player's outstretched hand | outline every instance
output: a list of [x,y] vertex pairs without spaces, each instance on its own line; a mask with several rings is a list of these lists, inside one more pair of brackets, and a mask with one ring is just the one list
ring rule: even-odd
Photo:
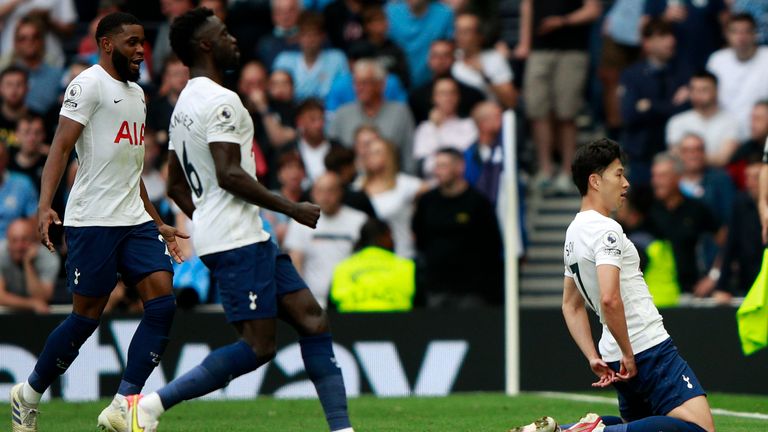
[[62,223],[57,213],[50,208],[40,208],[38,214],[38,226],[41,242],[51,253],[55,252],[53,243],[50,241],[48,231],[51,224],[61,225]]
[[165,240],[168,251],[176,263],[182,263],[184,259],[183,253],[175,238],[177,237],[188,239],[189,235],[178,230],[176,228],[166,224],[164,224],[158,227],[158,230]]
[[301,224],[315,229],[320,215],[320,207],[314,204],[307,202],[296,203],[290,216],[295,220]]
[[621,381],[627,381],[631,379],[637,375],[637,370],[635,362],[634,355],[630,355],[628,356],[623,356],[620,362],[620,371],[616,375],[617,379]]
[[592,387],[596,387],[603,388],[608,386],[616,380],[616,375],[614,371],[609,367],[605,361],[600,358],[596,358],[591,360],[590,361],[590,367],[595,374],[599,378],[597,382],[592,383]]

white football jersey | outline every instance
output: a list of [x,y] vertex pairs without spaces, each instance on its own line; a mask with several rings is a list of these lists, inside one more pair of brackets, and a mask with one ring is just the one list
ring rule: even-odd
[[67,87],[60,115],[82,124],[84,128],[75,146],[79,165],[74,184],[67,201],[64,226],[133,226],[152,220],[145,210],[140,195],[140,181],[144,158],[144,136],[146,109],[143,90],[135,83],[116,80],[97,64],[80,73]]
[[193,240],[196,251],[200,256],[237,248],[269,239],[269,234],[264,231],[258,207],[235,196],[218,185],[215,166],[209,145],[213,142],[227,142],[240,147],[242,169],[256,180],[256,167],[253,136],[254,130],[250,115],[236,94],[206,77],[197,77],[189,80],[180,95],[172,115],[169,131],[170,138],[169,149],[175,151],[184,171],[196,209],[193,215]]
[[614,220],[595,211],[591,210],[578,213],[567,229],[564,252],[565,276],[573,279],[585,302],[598,316],[603,326],[602,336],[599,343],[599,351],[605,361],[619,361],[622,355],[619,346],[605,324],[600,305],[600,289],[597,276],[597,265],[612,265],[620,268],[620,289],[623,302],[630,341],[635,355],[666,340],[669,336],[663,325],[663,320],[654,304],[640,269],[640,259],[636,248],[623,232],[622,227]]

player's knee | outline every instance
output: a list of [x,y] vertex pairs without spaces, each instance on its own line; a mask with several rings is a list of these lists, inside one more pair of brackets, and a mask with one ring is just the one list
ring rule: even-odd
[[145,319],[164,324],[169,325],[172,321],[176,311],[176,306],[175,297],[172,295],[167,295],[149,300],[144,303],[144,315]]
[[302,319],[301,318],[299,333],[303,336],[309,336],[322,334],[331,331],[327,314],[320,306],[309,308],[309,309]]
[[272,360],[276,354],[276,342],[274,338],[255,336],[253,337],[248,337],[244,338],[245,341],[255,353],[261,362],[265,363]]

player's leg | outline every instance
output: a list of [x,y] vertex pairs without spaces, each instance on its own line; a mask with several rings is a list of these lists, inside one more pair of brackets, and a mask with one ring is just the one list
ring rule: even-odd
[[681,420],[677,418],[666,416],[653,416],[623,424],[608,426],[605,427],[602,432],[657,432],[661,431],[668,432],[705,432],[707,431],[694,423]]
[[127,421],[138,431],[138,424],[150,431],[156,426],[158,417],[164,412],[182,401],[192,399],[226,386],[231,379],[252,371],[273,358],[275,354],[275,319],[277,311],[274,276],[274,251],[264,242],[228,251],[202,256],[202,260],[210,270],[219,290],[228,321],[233,324],[241,335],[241,340],[213,351],[204,359],[202,363],[156,392],[148,395],[140,400],[138,396],[129,396],[129,409]]
[[668,413],[667,416],[682,420],[687,422],[696,424],[702,429],[708,432],[715,432],[714,421],[712,416],[711,409],[705,396],[699,396],[688,400]]
[[287,255],[282,254],[277,256],[276,267],[276,277],[280,317],[293,326],[300,335],[300,345],[305,368],[315,387],[331,431],[352,431],[348,413],[346,393],[341,370],[335,359],[328,318],[325,312],[319,305],[296,271]]
[[116,246],[119,242],[121,234],[120,229],[97,227],[65,227],[68,251],[66,269],[68,286],[73,295],[73,309],[71,314],[51,332],[32,372],[26,382],[12,387],[11,396],[13,431],[37,431],[36,415],[36,408],[43,394],[56,379],[65,372],[78,355],[80,348],[96,329],[110,293],[117,281],[116,266]]

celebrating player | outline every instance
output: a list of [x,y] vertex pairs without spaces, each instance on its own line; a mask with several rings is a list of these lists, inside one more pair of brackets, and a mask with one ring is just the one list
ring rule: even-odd
[[220,291],[227,318],[239,332],[242,340],[211,352],[202,363],[156,392],[145,396],[130,396],[128,419],[134,432],[156,430],[158,416],[182,401],[199,397],[225,386],[231,379],[255,370],[275,356],[275,319],[279,312],[300,334],[300,345],[306,371],[314,384],[331,431],[352,431],[348,417],[346,396],[341,371],[335,360],[327,317],[296,271],[287,255],[281,254],[262,227],[258,206],[289,215],[301,224],[314,228],[319,218],[320,208],[308,203],[293,203],[270,192],[257,181],[253,145],[253,122],[237,95],[222,86],[224,71],[237,65],[239,54],[235,40],[221,21],[206,8],[197,8],[175,19],[171,28],[171,46],[183,63],[189,67],[191,78],[179,98],[172,116],[170,130],[169,195],[193,221],[195,228],[193,238],[196,250],[211,272]]
[[144,315],[129,346],[126,369],[113,402],[98,416],[98,425],[102,430],[123,432],[128,429],[125,419],[127,404],[124,396],[139,392],[164,352],[175,310],[175,302],[172,292],[172,267],[169,254],[179,263],[182,259],[174,237],[188,237],[164,224],[149,200],[141,178],[144,156],[144,133],[146,110],[143,91],[136,83],[144,56],[144,28],[133,15],[122,13],[113,13],[104,17],[97,25],[96,38],[100,50],[98,63],[78,75],[67,88],[58,126],[43,173],[39,206],[39,228],[43,244],[55,252],[47,232],[51,223],[61,225],[59,217],[51,208],[52,197],[57,188],[72,150],[76,149],[79,167],[67,204],[64,223],[68,253],[67,262],[67,284],[73,295],[73,311],[50,335],[34,369],[27,381],[13,387],[11,393],[13,432],[37,431],[37,407],[43,393],[59,375],[63,374],[78,355],[79,348],[97,328],[101,314],[117,281],[118,271],[126,282],[136,286],[144,304]]
[[[681,357],[663,325],[662,318],[655,306],[640,270],[640,259],[636,248],[623,232],[622,227],[609,216],[624,203],[629,185],[625,177],[621,149],[615,141],[601,139],[583,146],[577,151],[572,168],[573,178],[582,196],[581,209],[567,229],[564,251],[565,272],[563,302],[563,311],[570,334],[588,361],[591,368],[598,378],[593,387],[614,386],[618,394],[620,412],[623,419],[602,417],[590,413],[570,430],[614,432],[714,432],[714,425],[709,405],[702,387],[693,371]],[[597,314],[604,327],[597,352],[592,338],[585,304]],[[552,418],[545,417],[527,426],[512,430],[518,432],[548,432],[560,430]]]

